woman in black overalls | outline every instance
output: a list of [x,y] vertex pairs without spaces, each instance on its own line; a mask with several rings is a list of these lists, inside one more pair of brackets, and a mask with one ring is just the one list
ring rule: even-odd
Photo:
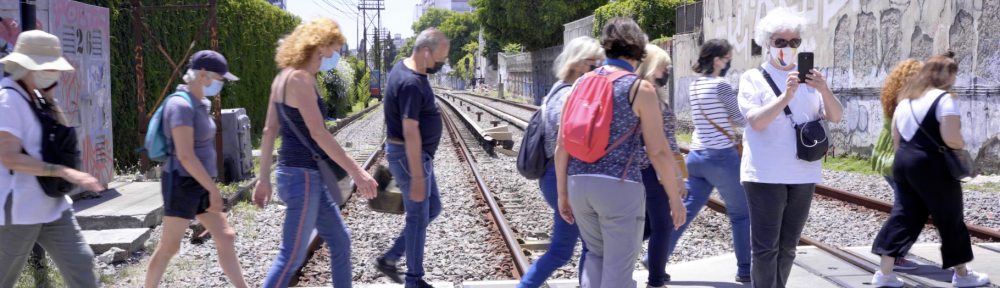
[[879,287],[902,287],[903,283],[892,273],[894,260],[903,254],[919,235],[929,215],[933,217],[941,237],[942,269],[954,268],[953,285],[960,287],[974,287],[987,284],[989,280],[985,274],[974,272],[965,265],[973,259],[970,236],[964,221],[962,189],[959,181],[950,175],[942,148],[963,149],[965,144],[961,134],[960,115],[951,89],[959,67],[953,59],[954,53],[950,51],[946,54],[932,57],[904,88],[900,96],[905,99],[898,104],[891,129],[896,152],[892,173],[896,176],[899,193],[890,216],[874,241],[872,253],[882,256],[880,270],[876,272],[872,284]]

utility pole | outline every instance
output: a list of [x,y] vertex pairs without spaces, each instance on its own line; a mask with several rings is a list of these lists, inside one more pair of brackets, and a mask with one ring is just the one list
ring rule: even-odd
[[37,30],[36,5],[36,0],[20,0],[21,31]]

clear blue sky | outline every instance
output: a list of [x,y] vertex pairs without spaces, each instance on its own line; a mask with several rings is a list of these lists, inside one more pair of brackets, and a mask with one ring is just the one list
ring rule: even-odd
[[[360,37],[358,33],[361,19],[357,6],[358,0],[287,0],[287,9],[291,13],[301,17],[305,21],[320,16],[329,17],[339,23],[351,49],[355,49]],[[399,33],[404,39],[414,34],[411,28],[413,20],[413,9],[420,0],[384,0],[386,9],[381,12],[382,25],[393,34]],[[344,15],[341,10],[347,13],[350,17]]]

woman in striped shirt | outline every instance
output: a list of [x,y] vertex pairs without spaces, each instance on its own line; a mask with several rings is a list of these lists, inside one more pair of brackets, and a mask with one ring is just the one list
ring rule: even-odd
[[745,193],[739,181],[741,156],[737,148],[740,144],[736,140],[734,126],[745,126],[746,122],[739,109],[737,98],[731,85],[723,78],[729,68],[732,55],[732,46],[724,39],[712,39],[701,46],[699,59],[692,69],[702,75],[691,84],[689,97],[694,128],[691,147],[686,162],[689,176],[686,180],[686,187],[689,192],[683,201],[687,211],[687,222],[671,235],[670,247],[668,253],[672,253],[684,231],[702,208],[706,205],[713,188],[717,188],[727,206],[726,213],[731,222],[738,271],[735,278],[737,282],[749,282],[751,257],[749,211]]

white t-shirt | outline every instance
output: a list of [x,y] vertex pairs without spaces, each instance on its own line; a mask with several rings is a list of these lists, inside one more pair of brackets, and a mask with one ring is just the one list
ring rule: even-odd
[[[932,89],[919,98],[912,101],[908,99],[900,102],[897,106],[894,115],[894,119],[897,129],[904,140],[909,141],[919,132],[919,125],[911,114],[911,101],[912,103],[912,110],[916,115],[916,119],[920,119],[922,123],[934,101],[945,91],[938,89]],[[940,100],[936,109],[936,119],[940,122],[943,116],[961,116],[957,103],[951,95],[946,95]],[[944,145],[944,143],[939,144]]]
[[[744,131],[743,143],[744,147],[741,165],[741,181],[778,184],[805,184],[822,182],[822,170],[820,161],[809,162],[796,159],[796,135],[792,121],[782,112],[766,128],[759,130],[749,128]],[[739,87],[738,100],[741,111],[745,117],[750,110],[760,107],[778,99],[770,86],[756,68],[742,73]],[[802,83],[788,105],[795,123],[806,123],[820,118],[823,106],[821,93]],[[788,74],[795,70],[783,71],[778,69],[768,62],[762,65],[783,94]]]
[[[11,223],[15,225],[28,225],[53,222],[61,217],[63,212],[71,207],[71,199],[67,196],[56,198],[47,196],[41,188],[35,176],[16,172],[11,175],[11,171],[0,163],[0,225],[7,223],[5,207],[9,198],[13,192],[11,210]],[[41,126],[30,105],[24,97],[31,97],[17,83],[9,78],[2,78],[0,82],[0,87],[9,87],[16,88],[17,92],[7,89],[0,89],[0,131],[9,133],[21,140],[21,146],[34,158],[41,159]]]

